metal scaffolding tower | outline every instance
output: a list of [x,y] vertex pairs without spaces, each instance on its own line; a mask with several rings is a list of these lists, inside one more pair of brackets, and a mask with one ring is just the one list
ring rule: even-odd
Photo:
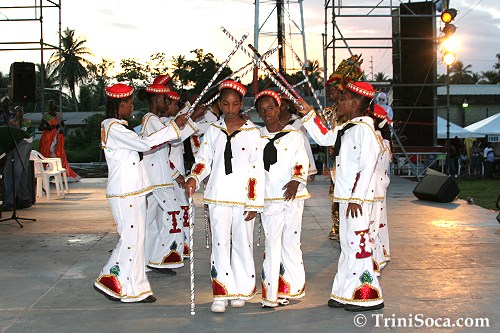
[[[392,102],[392,89],[399,89],[399,92],[414,89],[422,91],[425,87],[436,90],[438,84],[425,82],[421,83],[407,83],[400,79],[401,69],[401,62],[405,63],[401,58],[402,43],[406,43],[405,48],[410,43],[425,41],[435,44],[433,52],[434,60],[432,68],[426,69],[428,75],[436,77],[437,73],[436,67],[437,63],[436,58],[437,49],[436,26],[435,22],[437,17],[435,14],[424,14],[412,11],[410,7],[414,5],[415,1],[380,0],[371,5],[366,1],[325,0],[324,5],[323,59],[324,65],[324,83],[342,59],[350,55],[363,53],[365,60],[363,64],[366,69],[368,59],[370,63],[371,75],[366,75],[365,80],[373,82],[373,53],[377,50],[383,59],[390,59],[389,64],[386,68],[393,70],[393,79],[382,83],[372,82],[376,88],[384,90],[390,93],[390,102]],[[407,18],[427,18],[434,21],[432,33],[424,37],[406,37],[401,34],[401,24]],[[425,111],[436,112],[437,107],[435,97],[433,106],[421,106],[417,103],[407,106],[395,104],[393,108],[395,112],[407,112],[411,114]],[[405,150],[396,134],[397,143],[407,157]],[[437,1],[421,0],[420,3],[426,2],[430,5]]]
[[[282,47],[278,52],[278,59],[279,71],[282,73],[288,70],[297,70],[296,65],[301,66],[292,61],[287,61],[287,45],[292,45],[296,36],[301,36],[303,58],[302,61],[307,64],[306,42],[304,25],[303,4],[303,0],[255,0],[254,35],[254,45],[256,49],[260,51],[264,48],[267,50],[278,45],[282,45]],[[257,81],[257,72],[255,69],[254,74],[254,92],[255,92]],[[300,22],[299,24],[292,18],[300,16]],[[264,19],[261,21],[261,14],[265,14]]]
[[[48,50],[59,50],[61,47],[61,4],[62,0],[38,0],[30,1],[31,5],[26,5],[27,0],[13,0],[9,6],[0,6],[0,21],[5,25],[8,23],[21,22],[26,26],[30,23],[39,23],[39,40],[5,41],[8,38],[9,34],[5,32],[3,40],[0,44],[0,51],[23,51],[27,50],[40,51],[40,67],[41,73],[40,78],[40,85],[37,90],[41,93],[42,109],[45,101],[44,97],[45,93],[44,52]],[[58,46],[46,42],[44,38],[44,15],[46,10],[58,10]],[[59,95],[60,97],[59,104],[62,105],[62,74],[60,71],[59,76]],[[33,32],[32,37],[36,36]]]

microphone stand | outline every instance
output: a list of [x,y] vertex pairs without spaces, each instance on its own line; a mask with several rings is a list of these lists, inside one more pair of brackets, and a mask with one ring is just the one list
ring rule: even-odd
[[[15,220],[22,229],[24,227],[19,220],[32,221],[36,221],[36,219],[28,218],[21,218],[17,216],[17,204],[16,191],[14,171],[15,171],[14,164],[14,152],[11,157],[12,181],[12,186],[13,208],[13,212],[11,217],[4,219],[0,219],[0,223],[1,222],[12,220]],[[19,158],[23,170],[27,169],[21,158],[18,148],[17,143],[12,132],[11,126],[7,124],[7,127],[16,153]]]

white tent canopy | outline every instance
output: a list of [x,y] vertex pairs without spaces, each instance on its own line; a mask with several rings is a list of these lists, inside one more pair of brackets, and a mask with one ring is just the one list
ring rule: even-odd
[[[449,136],[451,140],[456,137],[461,138],[473,138],[484,137],[484,134],[478,134],[470,131],[455,124],[450,122],[450,131]],[[437,117],[437,125],[438,139],[446,139],[447,135],[447,121],[441,117]]]
[[487,135],[500,135],[500,113],[498,113],[494,115],[480,121],[472,124],[464,128],[466,129],[473,132],[477,133],[481,133]]

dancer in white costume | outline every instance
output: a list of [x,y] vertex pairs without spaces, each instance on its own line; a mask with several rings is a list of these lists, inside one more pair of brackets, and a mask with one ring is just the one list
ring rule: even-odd
[[[189,258],[190,253],[189,244],[189,204],[184,187],[185,185],[184,147],[183,141],[196,134],[190,133],[190,136],[181,135],[181,139],[171,143],[169,158],[172,174],[172,178],[175,180],[173,188],[175,197],[174,201],[175,209],[171,212],[172,218],[177,220],[182,230],[182,236],[178,238],[179,249],[182,254],[183,258]],[[179,103],[180,97],[176,92],[170,91],[167,95],[170,101],[167,111],[161,119],[164,123],[168,123],[179,114],[184,114],[190,107],[190,103],[185,103],[181,111],[179,108]],[[191,120],[196,121],[201,114],[205,113],[205,108],[202,106],[198,106],[191,116]]]
[[261,130],[266,185],[265,189],[264,210],[261,216],[265,235],[265,249],[262,273],[262,297],[261,306],[266,307],[275,307],[279,304],[286,305],[289,298],[300,298],[305,296],[305,272],[301,248],[301,237],[302,215],[304,207],[304,200],[310,197],[306,187],[307,183],[307,168],[309,161],[303,142],[303,134],[293,126],[288,124],[284,126],[279,121],[281,98],[275,91],[265,90],[256,95],[255,101],[256,109],[265,125]]
[[143,176],[143,169],[141,165],[142,153],[173,139],[179,138],[180,129],[187,122],[185,117],[178,118],[170,127],[166,127],[146,138],[141,138],[132,130],[126,128],[128,122],[122,118],[129,117],[133,109],[133,88],[124,84],[119,83],[106,88],[107,102],[106,118],[101,124],[101,144],[104,151],[108,168],[108,180],[106,193],[120,237],[119,241],[106,264],[101,271],[94,284],[95,289],[113,301],[150,303],[156,300],[153,295],[145,273],[144,243],[145,237],[146,207],[146,194],[152,191],[152,187],[145,186]]
[[287,124],[292,126],[296,129],[300,131],[303,136],[304,146],[306,150],[308,157],[308,180],[313,182],[317,173],[317,169],[315,163],[314,157],[306,131],[302,124],[301,119],[297,114],[293,113],[293,110],[295,110],[295,106],[293,102],[281,96],[282,98],[282,102],[280,107],[280,111],[279,122],[286,125]]
[[209,205],[212,238],[211,271],[213,294],[213,303],[210,309],[214,312],[225,312],[227,300],[231,300],[231,306],[236,307],[244,306],[246,300],[251,299],[256,293],[254,260],[253,255],[253,230],[256,213],[263,211],[264,201],[264,173],[262,151],[260,144],[260,131],[251,121],[242,119],[240,114],[246,89],[241,83],[227,80],[219,83],[220,97],[218,103],[224,114],[224,119],[213,123],[205,134],[200,148],[195,158],[195,163],[186,182],[186,191],[189,197],[205,178],[210,175],[204,194],[204,202]]
[[[174,186],[169,158],[170,143],[145,153],[143,162],[145,183],[154,189],[147,197],[147,211],[145,257],[147,266],[157,272],[168,275],[176,275],[172,268],[183,267],[182,244],[178,239],[177,234],[182,234],[181,223],[175,214],[177,206],[175,202]],[[172,127],[173,119],[163,124],[158,115],[169,107],[170,100],[167,95],[171,90],[163,85],[152,84],[139,91],[139,99],[148,101],[149,112],[144,115],[140,135],[144,138],[165,127]],[[188,136],[195,132],[196,126],[189,118],[188,123],[180,132],[179,136]]]
[[[364,115],[371,104],[375,92],[372,86],[365,82],[349,82],[345,91],[338,105],[337,112],[348,116],[348,122],[331,130],[326,129],[312,109],[303,119],[304,125],[313,138],[318,144],[329,146],[334,145],[334,151],[336,171],[335,179],[334,200],[339,202],[340,222],[340,233],[341,253],[339,259],[338,270],[334,280],[329,302],[329,307],[344,308],[348,311],[363,311],[379,309],[383,307],[382,293],[378,280],[373,271],[372,251],[369,239],[369,228],[372,205],[375,199],[374,190],[371,186],[375,168],[381,148],[373,126],[373,119]],[[312,108],[302,101],[304,111],[308,112]]]
[[212,105],[208,106],[206,112],[199,118],[196,121],[198,128],[198,132],[190,137],[190,141],[193,154],[193,156],[196,156],[202,141],[204,135],[212,123],[220,120],[223,115],[216,100]]
[[376,132],[379,136],[382,143],[382,150],[376,166],[374,178],[375,197],[381,199],[374,202],[373,206],[370,231],[370,239],[373,249],[374,271],[379,274],[382,269],[390,259],[389,252],[389,245],[387,221],[386,192],[390,182],[390,178],[388,172],[392,156],[390,140],[390,119],[386,111],[382,106],[375,104],[374,109],[373,116],[375,123]]

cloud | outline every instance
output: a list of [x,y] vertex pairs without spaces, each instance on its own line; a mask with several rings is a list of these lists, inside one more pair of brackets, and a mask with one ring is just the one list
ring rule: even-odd
[[[218,60],[224,60],[235,45],[220,31],[220,26],[224,26],[238,39],[245,33],[249,33],[248,42],[253,44],[254,1],[248,0],[149,0],[140,2],[136,0],[86,0],[84,7],[72,1],[62,7],[62,28],[71,27],[79,35],[85,36],[89,47],[99,58],[106,57],[118,61],[124,58],[137,58],[141,61],[146,61],[152,53],[165,52],[168,58],[177,55],[189,56],[190,49],[201,48],[206,52],[212,52]],[[500,31],[500,0],[453,0],[452,5],[459,10],[456,35],[464,41],[458,56],[465,64],[471,64],[475,72],[490,70],[496,61],[495,55],[500,52],[499,39]],[[324,20],[324,0],[310,0],[303,3],[308,59],[319,60],[323,67],[322,35],[325,31]],[[345,37],[391,37],[391,18],[362,17],[338,19],[339,26]],[[353,53],[362,53],[365,60],[364,69],[368,71],[373,57],[373,72],[392,73],[391,49],[374,49],[353,49]],[[40,62],[40,53],[35,51],[21,52],[2,52],[1,72],[7,72],[12,61],[27,61]],[[52,44],[57,43],[58,16],[56,11],[44,10],[44,39]],[[33,35],[33,31],[40,27],[23,25],[18,29],[14,23],[9,23],[9,40],[23,41],[37,39],[39,35]],[[260,0],[261,25],[276,5]],[[239,51],[230,63],[231,68],[238,68],[247,62],[247,57]],[[290,2],[289,8],[292,19],[300,25],[299,5],[295,2]],[[276,33],[275,15],[271,15],[264,31]],[[275,40],[276,36],[259,40],[259,50],[264,50]],[[348,49],[338,48],[335,52],[337,63],[349,55]],[[344,1],[345,5],[359,4],[372,6],[379,1],[367,0],[357,0],[348,3]],[[293,46],[298,54],[303,55],[301,38],[296,35]],[[389,39],[375,42],[378,46],[391,45]],[[327,67],[331,70],[332,54],[329,50]],[[328,39],[332,39],[332,25],[327,28]],[[375,9],[372,14],[379,14],[390,9]],[[123,43],[125,38],[111,38],[120,35],[121,31],[129,42]],[[348,41],[353,46],[367,42]],[[383,0],[381,5],[389,6],[390,0]],[[338,39],[336,46],[343,47],[344,43]],[[361,9],[356,12],[368,13],[369,9]],[[45,60],[52,51],[46,51]],[[347,8],[342,8],[343,13],[349,12]],[[331,12],[326,19],[331,20]],[[392,1],[395,6],[399,3]]]
[[115,13],[112,10],[107,8],[108,9],[104,9],[100,10],[101,13],[107,15],[111,16]]
[[130,24],[119,22],[111,22],[109,25],[113,27],[114,27],[121,29],[136,30],[138,29],[138,26],[134,24]]

